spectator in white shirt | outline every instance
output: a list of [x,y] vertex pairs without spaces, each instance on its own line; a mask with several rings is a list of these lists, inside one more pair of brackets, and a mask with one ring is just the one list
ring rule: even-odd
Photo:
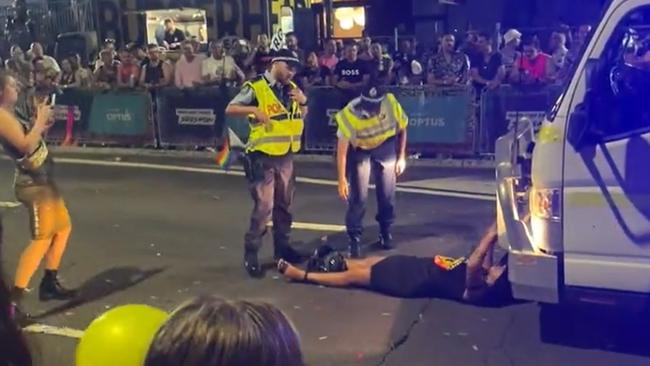
[[193,44],[189,41],[183,41],[181,48],[183,54],[177,62],[175,68],[175,86],[180,89],[196,87],[202,85],[202,59],[195,54]]
[[202,77],[205,84],[241,83],[245,80],[245,76],[241,69],[237,65],[232,57],[225,54],[224,44],[221,42],[214,41],[210,43],[211,55],[212,56],[202,61]]
[[56,79],[57,83],[60,79],[61,73],[61,69],[56,60],[52,57],[44,54],[43,48],[41,44],[37,42],[31,44],[30,52],[34,60],[38,59],[43,61],[43,65],[47,73],[52,75],[56,72]]

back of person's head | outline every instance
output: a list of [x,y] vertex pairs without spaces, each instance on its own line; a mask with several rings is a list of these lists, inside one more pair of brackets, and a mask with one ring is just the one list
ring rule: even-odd
[[[4,273],[2,267],[2,241],[3,233],[1,216],[0,218],[0,365],[21,366],[32,366],[32,361],[29,349],[18,327],[13,320],[12,307],[10,296],[10,292],[7,285],[4,280]],[[0,73],[0,84],[4,84],[8,76],[4,73]]]
[[298,335],[290,321],[280,310],[269,304],[241,301],[235,302],[227,301],[211,296],[206,296],[195,299],[179,307],[157,333],[150,347],[145,362],[146,366],[304,366]]

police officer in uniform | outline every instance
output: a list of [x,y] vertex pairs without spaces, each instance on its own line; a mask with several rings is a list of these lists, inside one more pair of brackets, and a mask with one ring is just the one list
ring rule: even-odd
[[376,218],[380,227],[379,245],[384,249],[393,249],[391,229],[395,216],[394,209],[396,178],[405,171],[406,145],[407,138],[406,129],[409,120],[394,95],[386,92],[376,86],[371,85],[362,92],[361,96],[353,100],[336,115],[338,143],[337,150],[338,185],[339,196],[348,202],[348,208],[346,216],[346,226],[350,241],[349,247],[351,258],[357,258],[361,256],[362,221],[365,214],[370,176],[370,172],[373,172],[376,188],[378,211]]
[[251,277],[259,277],[263,274],[258,259],[258,252],[269,221],[273,220],[274,258],[296,263],[302,258],[289,244],[289,238],[292,221],[290,209],[294,193],[294,183],[293,154],[300,150],[304,116],[307,112],[307,98],[292,80],[301,65],[297,56],[291,50],[281,49],[274,55],[270,70],[250,81],[245,83],[241,91],[227,106],[226,113],[233,116],[249,116],[251,130],[244,159],[244,166],[254,204],[249,229],[245,236],[244,266]]

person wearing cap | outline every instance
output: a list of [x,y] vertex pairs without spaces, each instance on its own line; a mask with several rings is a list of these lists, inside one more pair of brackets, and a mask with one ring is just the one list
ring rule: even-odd
[[338,127],[337,165],[338,171],[338,191],[340,198],[348,202],[348,208],[345,221],[350,241],[349,245],[350,257],[357,258],[361,256],[361,240],[363,229],[362,223],[365,212],[371,171],[373,172],[376,189],[378,212],[376,217],[380,227],[379,245],[384,249],[393,249],[391,229],[395,217],[394,208],[396,180],[404,171],[406,166],[406,147],[408,118],[394,95],[386,92],[378,87],[371,85],[362,92],[361,96],[353,100],[335,116]]
[[263,274],[258,259],[258,253],[269,221],[273,221],[274,256],[276,260],[282,259],[295,263],[301,259],[299,253],[289,245],[289,238],[292,221],[291,206],[294,193],[294,179],[293,154],[300,150],[303,130],[303,118],[307,112],[307,98],[292,80],[301,65],[296,55],[291,50],[281,49],[275,53],[270,70],[245,83],[239,94],[231,101],[226,110],[226,114],[232,116],[248,116],[250,120],[250,132],[244,160],[244,165],[254,204],[249,229],[245,236],[244,266],[252,277],[259,277]]
[[504,35],[504,45],[500,52],[502,60],[502,62],[506,69],[506,72],[510,72],[516,61],[520,56],[521,54],[518,50],[521,43],[521,39],[522,35],[518,30],[514,29],[509,29]]

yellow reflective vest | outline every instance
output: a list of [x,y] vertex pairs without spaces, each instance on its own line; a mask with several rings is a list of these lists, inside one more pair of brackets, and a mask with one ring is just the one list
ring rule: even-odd
[[388,139],[396,135],[398,130],[406,129],[408,123],[408,119],[401,106],[393,94],[387,93],[381,105],[379,115],[368,118],[362,118],[356,110],[357,106],[361,101],[360,97],[349,103],[344,109],[337,113],[335,118],[339,129],[339,134],[348,139],[353,146],[366,150],[370,150],[379,146]]
[[[282,103],[275,94],[264,77],[245,83],[253,89],[258,104],[258,108],[267,114],[271,121],[267,126],[256,122],[252,116],[251,127],[247,149],[248,152],[261,152],[271,156],[281,156],[291,152],[297,153],[301,147],[301,138],[304,127],[303,121],[298,103],[292,101],[289,111]],[[291,87],[296,88],[295,84],[291,82]]]

